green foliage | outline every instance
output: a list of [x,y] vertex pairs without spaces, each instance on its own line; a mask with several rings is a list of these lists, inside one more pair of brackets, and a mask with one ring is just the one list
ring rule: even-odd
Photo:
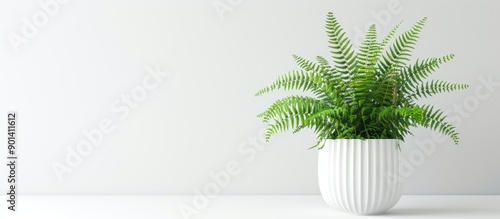
[[422,126],[448,135],[457,145],[459,140],[455,127],[445,121],[446,117],[442,111],[431,106],[415,104],[415,100],[440,93],[466,89],[469,85],[452,83],[438,80],[426,81],[427,78],[443,64],[453,59],[454,55],[418,60],[412,64],[408,64],[420,33],[426,21],[426,17],[420,20],[394,40],[391,46],[389,46],[401,23],[397,24],[381,42],[377,41],[377,33],[374,25],[369,26],[364,41],[356,52],[333,13],[328,13],[326,21],[326,29],[332,61],[332,65],[326,58],[318,56],[315,62],[296,55],[293,56],[300,69],[278,77],[275,82],[257,92],[256,97],[278,89],[289,90],[297,90],[310,92],[312,96],[291,96],[278,100],[258,116],[268,123],[267,140],[276,133],[292,129],[294,133],[309,127],[317,134],[318,142],[313,147],[322,148],[321,142],[325,139],[402,139],[410,133],[410,127]]

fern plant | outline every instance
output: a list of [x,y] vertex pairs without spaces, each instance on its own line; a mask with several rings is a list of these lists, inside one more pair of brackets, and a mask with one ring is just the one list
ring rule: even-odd
[[420,126],[434,130],[448,136],[458,145],[459,139],[456,128],[445,120],[446,116],[441,110],[429,105],[418,105],[415,100],[444,92],[466,89],[469,85],[436,80],[425,80],[441,65],[453,59],[453,53],[442,57],[421,59],[409,65],[410,57],[426,19],[422,19],[398,37],[392,40],[401,24],[397,24],[386,37],[378,42],[375,24],[369,27],[363,42],[356,52],[353,46],[332,12],[327,14],[326,27],[332,63],[319,55],[314,62],[296,55],[292,55],[300,69],[278,77],[275,82],[257,92],[256,97],[278,89],[307,91],[310,95],[292,95],[276,101],[266,110],[257,116],[268,124],[266,136],[267,141],[276,133],[292,129],[294,133],[309,127],[316,133],[318,142],[310,148],[318,147],[320,149],[325,145],[321,143],[326,139],[402,139],[410,133],[410,128]]

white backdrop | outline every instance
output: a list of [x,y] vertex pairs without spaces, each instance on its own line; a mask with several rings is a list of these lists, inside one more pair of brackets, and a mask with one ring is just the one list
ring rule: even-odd
[[[421,58],[455,53],[455,60],[441,68],[433,78],[470,83],[470,89],[425,100],[448,111],[451,121],[458,125],[462,142],[455,147],[450,140],[436,137],[430,131],[417,129],[404,146],[407,182],[404,194],[500,194],[499,147],[497,140],[500,104],[500,73],[498,69],[500,32],[498,26],[500,4],[493,0],[473,1],[413,1],[407,0],[321,1],[207,0],[203,1],[159,0],[123,1],[64,1],[34,0],[0,2],[0,92],[1,124],[6,124],[6,112],[13,109],[19,112],[20,194],[191,194],[211,186],[227,173],[230,179],[219,183],[220,194],[319,194],[317,182],[317,150],[306,150],[315,140],[314,135],[308,131],[295,135],[288,133],[278,135],[268,144],[262,142],[261,134],[264,124],[255,116],[283,93],[257,98],[253,96],[255,91],[271,82],[279,75],[296,68],[291,55],[298,54],[308,58],[329,54],[323,25],[327,11],[334,12],[350,36],[357,40],[368,24],[376,23],[382,35],[401,20],[403,30],[426,15],[429,19],[413,56]],[[1,125],[0,131],[6,134],[6,125]],[[2,168],[2,177],[6,176],[6,169]],[[7,156],[2,148],[0,156]]]

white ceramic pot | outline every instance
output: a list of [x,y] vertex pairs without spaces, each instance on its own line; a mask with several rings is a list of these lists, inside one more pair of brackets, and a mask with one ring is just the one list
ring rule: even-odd
[[403,187],[401,157],[401,152],[399,148],[400,141],[393,139],[369,139],[365,140],[351,139],[339,139],[335,140],[326,140],[324,149],[319,150],[318,165],[318,173],[320,190],[323,197],[327,204],[338,210],[355,214],[381,214],[394,206],[399,200],[401,196]]

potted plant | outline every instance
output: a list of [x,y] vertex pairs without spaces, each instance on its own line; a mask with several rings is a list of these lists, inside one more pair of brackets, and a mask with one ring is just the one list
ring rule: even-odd
[[326,27],[332,63],[320,56],[316,57],[316,63],[296,55],[293,56],[300,69],[278,77],[275,82],[257,92],[256,97],[278,89],[307,91],[310,95],[292,95],[276,101],[266,110],[259,115],[268,125],[266,136],[267,140],[276,133],[292,129],[294,133],[306,128],[311,128],[317,135],[317,143],[310,148],[319,148],[318,166],[320,190],[325,201],[331,206],[342,211],[358,214],[379,214],[393,207],[401,197],[403,181],[396,176],[401,176],[401,158],[400,143],[410,132],[411,127],[420,126],[434,130],[448,136],[458,145],[459,139],[458,134],[454,126],[445,121],[446,116],[441,110],[429,105],[419,105],[416,100],[444,92],[466,89],[468,85],[437,80],[425,81],[440,65],[454,59],[452,54],[441,57],[421,59],[409,65],[410,57],[426,19],[422,19],[398,37],[392,40],[401,23],[395,26],[386,37],[378,42],[375,25],[369,26],[364,41],[356,51],[332,12],[327,14]]

